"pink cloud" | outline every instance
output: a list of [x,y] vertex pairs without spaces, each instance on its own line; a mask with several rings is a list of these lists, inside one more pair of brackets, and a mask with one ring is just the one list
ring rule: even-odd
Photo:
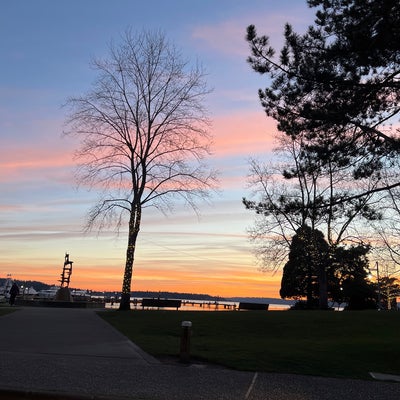
[[214,120],[213,126],[214,140],[213,150],[217,156],[244,155],[252,156],[254,153],[267,152],[271,151],[275,145],[275,136],[277,132],[276,124],[271,118],[267,118],[261,110],[255,111],[244,111],[239,114],[233,114],[217,116]]
[[224,21],[219,24],[212,26],[199,26],[195,28],[192,33],[193,38],[198,40],[202,45],[202,47],[210,49],[227,54],[243,57],[248,51],[248,46],[244,39],[246,25],[245,25],[240,21]]
[[0,212],[3,213],[19,212],[23,209],[22,208],[20,205],[4,204],[0,204]]
[[257,15],[253,11],[234,19],[222,21],[214,25],[204,25],[195,27],[192,32],[192,37],[200,43],[202,48],[211,49],[219,53],[227,54],[235,56],[245,57],[249,55],[248,45],[245,40],[246,29],[249,25],[254,24],[260,34],[265,34],[269,36],[271,43],[275,48],[280,49],[283,44],[283,36],[284,26],[286,22],[290,23],[301,32],[313,21],[313,11],[310,11],[304,3],[294,5],[290,4],[291,9],[284,12],[280,6],[278,11],[272,9],[272,5],[268,6],[268,10],[258,10]]
[[11,182],[17,180],[30,178],[34,176],[43,176],[44,171],[51,175],[55,174],[57,170],[73,167],[74,163],[72,153],[64,150],[61,146],[57,146],[45,144],[38,147],[25,147],[18,145],[6,145],[1,148],[0,153],[0,182]]

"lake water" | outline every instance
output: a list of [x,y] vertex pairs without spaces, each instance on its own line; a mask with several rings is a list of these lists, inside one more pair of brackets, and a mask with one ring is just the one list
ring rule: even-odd
[[[231,302],[227,301],[215,302],[196,300],[182,300],[182,304],[179,310],[184,311],[231,311],[238,310],[239,302]],[[269,303],[268,311],[282,311],[290,309],[290,305],[286,304],[277,304]],[[134,302],[131,305],[131,309],[136,309],[141,310],[142,308],[140,303],[141,299],[134,299],[130,299]],[[120,303],[106,303],[106,308],[118,309]],[[134,303],[135,300],[139,303],[136,306]],[[167,308],[172,310],[172,308]]]

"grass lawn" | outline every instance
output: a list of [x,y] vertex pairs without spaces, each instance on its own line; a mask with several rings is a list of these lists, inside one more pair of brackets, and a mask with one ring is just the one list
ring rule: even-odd
[[17,310],[9,307],[5,307],[1,306],[0,309],[0,316],[16,311]]
[[170,356],[179,356],[181,321],[188,320],[192,322],[191,354],[193,358],[240,370],[306,374],[336,377],[347,377],[369,379],[369,371],[400,375],[400,312],[360,311],[356,312],[283,311],[263,312],[222,312],[150,311],[137,310],[128,312],[114,311],[101,312],[98,314],[147,352],[157,357]]

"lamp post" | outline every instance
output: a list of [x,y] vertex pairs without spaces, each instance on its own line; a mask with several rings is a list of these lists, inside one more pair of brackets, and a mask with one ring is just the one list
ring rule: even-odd
[[[381,288],[380,283],[379,266],[377,261],[375,265],[376,269],[376,276],[377,282],[378,296],[377,301],[378,311],[382,310],[381,309]],[[370,268],[367,267],[367,268],[369,272],[369,277],[371,278],[372,276]]]
[[381,289],[380,284],[379,267],[378,262],[376,262],[377,279],[378,295],[378,311],[382,310],[381,309]]

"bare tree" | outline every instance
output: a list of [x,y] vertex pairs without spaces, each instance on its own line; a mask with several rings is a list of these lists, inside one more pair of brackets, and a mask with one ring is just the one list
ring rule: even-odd
[[[246,208],[255,211],[256,217],[255,225],[250,231],[250,236],[256,245],[256,252],[264,269],[277,271],[286,261],[292,237],[300,227],[307,225],[313,230],[318,229],[324,233],[330,246],[334,247],[344,242],[351,243],[362,243],[363,239],[358,229],[358,223],[361,219],[374,220],[378,218],[377,205],[377,200],[371,195],[358,198],[357,193],[364,191],[366,187],[374,187],[375,183],[372,179],[368,179],[355,185],[348,173],[347,168],[336,164],[328,159],[323,163],[308,153],[302,152],[302,143],[296,139],[281,135],[277,138],[279,146],[275,151],[278,159],[268,165],[255,160],[250,160],[249,185],[256,200],[243,199]],[[337,199],[355,197],[351,202],[338,202]]]
[[[376,242],[373,250],[376,260],[385,265],[389,263],[393,263],[399,266],[400,264],[400,246],[399,242],[400,230],[400,191],[398,188],[394,188],[387,191],[380,199],[380,208],[382,211],[382,219],[378,221],[372,221],[371,225],[372,227]],[[385,182],[390,182],[391,176],[384,176]]]
[[99,74],[91,90],[83,96],[70,98],[67,104],[70,108],[67,134],[77,135],[82,142],[76,153],[78,161],[78,182],[102,191],[101,198],[88,214],[86,229],[100,228],[114,224],[119,228],[128,218],[128,238],[120,310],[130,309],[131,284],[136,244],[141,224],[143,207],[154,206],[163,212],[172,211],[174,198],[182,199],[196,210],[196,200],[206,198],[216,185],[216,173],[205,165],[204,157],[208,155],[211,138],[208,132],[209,122],[203,100],[209,92],[205,80],[205,74],[200,66],[190,67],[176,48],[167,41],[165,35],[159,32],[143,32],[135,34],[128,30],[124,35],[120,46],[111,45],[108,59],[93,61],[93,67]]

